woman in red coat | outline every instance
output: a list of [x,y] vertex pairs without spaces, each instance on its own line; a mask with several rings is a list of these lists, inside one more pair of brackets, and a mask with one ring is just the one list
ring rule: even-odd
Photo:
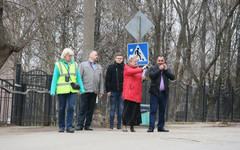
[[138,57],[132,54],[129,58],[129,63],[125,65],[124,70],[123,92],[123,94],[122,92],[124,102],[123,117],[122,115],[123,123],[123,132],[127,132],[127,126],[131,126],[130,127],[131,132],[135,132],[134,127],[136,125],[140,125],[141,121],[140,102],[141,104],[142,94],[142,81],[145,80],[146,76],[142,76],[143,69],[147,69],[147,65],[141,68],[137,67]]

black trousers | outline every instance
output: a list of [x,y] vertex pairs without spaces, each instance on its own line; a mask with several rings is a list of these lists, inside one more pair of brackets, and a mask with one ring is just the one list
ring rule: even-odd
[[[77,124],[77,126],[83,127],[87,128],[85,127],[90,127],[92,122],[92,118],[95,106],[97,94],[93,93],[85,93],[81,95],[81,100],[79,108],[78,126]],[[84,121],[85,121],[85,125],[84,126]],[[86,119],[86,122],[85,120]]]

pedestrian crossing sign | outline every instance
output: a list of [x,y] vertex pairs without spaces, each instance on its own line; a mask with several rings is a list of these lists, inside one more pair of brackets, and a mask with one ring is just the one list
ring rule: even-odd
[[149,62],[148,47],[148,43],[131,43],[130,45],[129,43],[127,47],[128,51],[128,55],[127,55],[129,59],[130,54],[131,55],[135,55],[138,56],[138,66],[147,65]]

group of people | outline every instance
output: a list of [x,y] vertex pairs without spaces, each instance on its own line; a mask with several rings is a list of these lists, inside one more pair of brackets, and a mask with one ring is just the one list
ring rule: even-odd
[[[56,93],[58,97],[59,110],[58,114],[59,132],[64,132],[64,131],[72,133],[76,130],[87,130],[92,131],[91,124],[95,105],[97,97],[102,99],[104,92],[104,84],[102,68],[100,64],[98,64],[98,55],[96,51],[92,51],[89,55],[89,59],[78,66],[78,65],[73,59],[74,52],[69,48],[65,48],[62,53],[61,58],[55,65],[52,81],[50,95],[54,96]],[[149,67],[146,65],[141,68],[137,66],[138,58],[136,55],[129,56],[127,65],[123,63],[123,54],[117,53],[115,56],[115,62],[108,67],[105,80],[105,86],[107,95],[110,99],[110,129],[114,129],[114,123],[115,113],[117,110],[117,123],[116,128],[128,133],[127,126],[130,126],[130,132],[136,132],[134,126],[140,125],[142,121],[140,107],[142,96],[142,84],[146,79],[145,71]],[[157,59],[157,64],[153,66],[149,69],[149,76],[151,80],[150,91],[150,119],[148,132],[154,132],[157,108],[159,108],[158,121],[157,128],[159,132],[169,132],[164,127],[165,121],[164,116],[169,93],[169,80],[174,80],[175,77],[167,66],[164,61],[164,57],[159,56]],[[77,128],[73,127],[73,116],[75,103],[77,94],[81,95],[81,100],[79,109]],[[67,105],[67,116],[65,122],[65,111]]]

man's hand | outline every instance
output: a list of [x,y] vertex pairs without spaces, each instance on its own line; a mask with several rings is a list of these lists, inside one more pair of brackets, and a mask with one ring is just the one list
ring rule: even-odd
[[103,94],[101,92],[99,95],[100,100],[103,96]]
[[80,95],[81,95],[81,92],[79,90],[77,94]]
[[164,70],[167,70],[167,66],[168,65],[164,64]]
[[144,70],[148,68],[148,65],[146,65],[142,67],[142,70]]
[[146,80],[146,76],[144,76],[143,75],[142,80]]
[[159,69],[162,70],[167,70],[167,65],[165,64],[161,64],[163,65],[160,65]]
[[110,97],[111,96],[111,92],[107,92],[107,96]]

